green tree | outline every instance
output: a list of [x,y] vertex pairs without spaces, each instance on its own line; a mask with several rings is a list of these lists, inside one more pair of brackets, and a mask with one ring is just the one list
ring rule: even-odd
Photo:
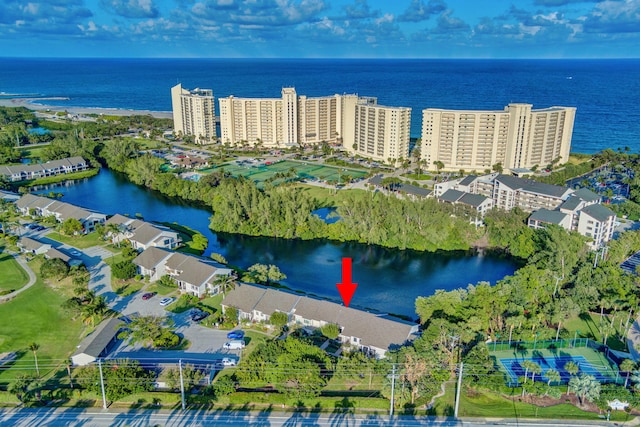
[[[102,367],[106,397],[109,401],[113,401],[131,394],[154,390],[155,376],[154,372],[147,370],[140,366],[138,361],[130,359],[122,360],[109,360],[104,362]],[[101,382],[98,367],[93,365],[78,368],[76,376],[78,383],[90,391],[96,393],[100,393]]]
[[130,338],[132,344],[135,343],[140,343],[146,347],[153,347],[155,340],[162,336],[162,334],[167,330],[169,319],[159,316],[147,315],[149,316],[140,316],[133,318],[125,331],[121,333],[121,337]]
[[544,375],[547,379],[548,380],[547,384],[550,386],[552,382],[554,383],[558,383],[561,379],[560,373],[557,370],[553,369],[548,369],[545,373],[545,375]]
[[569,382],[569,387],[578,397],[580,406],[584,405],[585,401],[595,401],[600,396],[601,384],[597,381],[595,377],[591,375],[581,374],[582,375],[572,377]]
[[128,259],[124,261],[118,262],[112,265],[111,270],[114,277],[121,280],[127,280],[132,278],[136,275],[137,269],[136,265]]
[[287,314],[279,311],[276,311],[270,315],[269,323],[279,328],[281,328],[287,324],[289,319]]
[[59,280],[57,281],[64,279],[69,273],[70,268],[68,264],[62,260],[58,258],[53,258],[49,259],[45,259],[42,263],[40,268],[40,272],[41,276],[45,279],[53,278]]
[[[195,368],[194,365],[186,363],[182,367],[183,383],[186,391],[190,391],[194,388],[198,386],[205,375],[201,370]],[[176,367],[174,368],[169,368],[165,370],[164,375],[167,387],[171,389],[180,389],[180,369]]]
[[33,342],[29,345],[29,349],[33,352],[34,356],[35,365],[36,371],[38,377],[40,376],[39,367],[38,365],[37,352],[41,346],[35,342]]
[[624,386],[626,388],[632,371],[636,368],[636,364],[633,360],[629,359],[624,359],[619,365],[619,370],[622,372],[626,372],[626,376]]
[[334,340],[339,336],[340,332],[340,328],[337,324],[333,323],[327,323],[320,328],[320,330],[323,336],[327,337],[329,339]]
[[72,236],[81,233],[83,229],[82,223],[78,219],[72,218],[68,218],[62,222],[61,227],[61,232],[66,235]]

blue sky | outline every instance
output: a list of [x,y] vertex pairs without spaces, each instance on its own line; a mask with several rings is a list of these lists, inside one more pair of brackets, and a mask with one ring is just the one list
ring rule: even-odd
[[0,56],[43,57],[254,57],[447,58],[583,58],[640,57],[640,0],[336,0],[0,0]]

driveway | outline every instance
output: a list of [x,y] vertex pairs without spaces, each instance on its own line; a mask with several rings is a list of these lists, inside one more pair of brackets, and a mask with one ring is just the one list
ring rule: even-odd
[[190,320],[190,311],[175,314],[165,309],[169,307],[160,306],[159,302],[164,296],[156,295],[147,300],[142,300],[144,289],[129,296],[120,296],[111,288],[111,268],[101,260],[113,254],[99,247],[94,247],[82,251],[83,258],[91,274],[89,288],[95,291],[97,295],[104,296],[106,301],[110,308],[128,317],[137,316],[165,316],[173,319],[175,331],[190,342],[189,350],[185,351],[153,351],[144,349],[137,345],[130,346],[127,341],[121,343],[111,354],[110,358],[129,358],[141,360],[153,360],[159,362],[167,359],[175,362],[177,359],[214,361],[231,356],[238,360],[240,352],[230,352],[222,349],[227,340],[226,335],[228,331],[223,331],[206,327]]

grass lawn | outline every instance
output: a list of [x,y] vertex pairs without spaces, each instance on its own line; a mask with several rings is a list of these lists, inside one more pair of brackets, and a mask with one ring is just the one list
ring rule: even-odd
[[39,159],[43,157],[43,152],[48,148],[47,146],[43,146],[31,147],[27,145],[20,148],[19,150],[21,154],[21,157],[26,158],[35,159]]
[[0,384],[6,385],[6,381],[25,371],[31,373],[34,369],[34,355],[29,349],[29,345],[35,341],[40,347],[37,353],[41,376],[45,376],[53,371],[67,359],[78,344],[83,326],[79,320],[73,322],[61,307],[65,297],[44,284],[39,278],[35,285],[12,300],[0,305],[0,335],[0,352],[18,352],[19,356],[15,364],[15,369],[0,370]]
[[133,280],[122,282],[116,279],[117,280],[112,280],[112,288],[118,295],[123,297],[131,295],[139,291],[144,287],[144,283]]
[[106,243],[97,232],[93,232],[86,235],[70,236],[63,235],[57,232],[50,232],[47,237],[60,242],[77,248],[84,249],[95,246],[102,246]]
[[346,195],[349,194],[355,194],[361,197],[371,197],[371,193],[365,190],[355,189],[349,189],[337,190],[303,184],[296,184],[291,187],[301,189],[310,196],[318,200],[323,207],[338,206],[343,202]]
[[148,286],[145,290],[145,291],[150,292],[155,292],[159,295],[165,296],[173,293],[177,291],[177,287],[173,286],[165,286],[160,284],[156,282]]
[[28,275],[20,266],[11,255],[4,253],[0,253],[0,279],[0,294],[4,291],[8,291],[20,289],[22,287],[28,282]]
[[197,306],[198,302],[197,298],[193,298],[189,295],[183,294],[175,301],[168,306],[167,306],[166,310],[175,313],[182,313],[191,309]]
[[[569,333],[568,338],[573,338],[574,336],[586,338],[602,343],[603,337],[600,331],[600,327],[601,321],[611,323],[611,315],[605,315],[602,319],[598,313],[590,313],[574,317],[564,322],[563,326]],[[628,312],[618,312],[615,316],[613,324],[616,332],[607,338],[607,344],[611,349],[622,351],[626,351],[626,340],[620,340],[619,337],[624,335],[624,325],[628,316]]]
[[[540,407],[530,404],[521,402],[519,393],[510,399],[482,390],[471,390],[470,393],[464,390],[462,391],[459,409],[459,415],[463,417],[486,417],[497,418],[501,417],[514,418],[535,418],[560,419],[601,420],[598,413],[587,412],[569,404],[562,404],[546,407]],[[619,411],[612,412],[611,421],[626,420],[626,413]]]

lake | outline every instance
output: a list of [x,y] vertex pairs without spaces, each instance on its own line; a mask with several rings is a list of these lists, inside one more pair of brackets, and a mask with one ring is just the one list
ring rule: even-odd
[[208,227],[210,212],[137,186],[129,182],[122,176],[103,168],[96,177],[65,183],[41,192],[55,191],[64,194],[63,201],[111,215],[117,213],[133,216],[140,215],[147,221],[174,222],[191,227],[205,235],[210,240],[205,256],[215,252],[222,254],[231,265],[245,268],[256,263],[277,265],[288,278],[281,283],[291,288],[335,300],[340,298],[335,284],[341,281],[341,259],[345,257],[353,258],[353,281],[359,284],[351,303],[352,307],[368,308],[415,317],[414,302],[417,296],[429,296],[439,289],[451,290],[484,281],[492,283],[514,272],[518,266],[513,260],[493,253],[480,254],[461,252],[440,252],[436,253],[391,249],[355,243],[334,242],[322,239],[307,241],[279,239],[212,232]]

